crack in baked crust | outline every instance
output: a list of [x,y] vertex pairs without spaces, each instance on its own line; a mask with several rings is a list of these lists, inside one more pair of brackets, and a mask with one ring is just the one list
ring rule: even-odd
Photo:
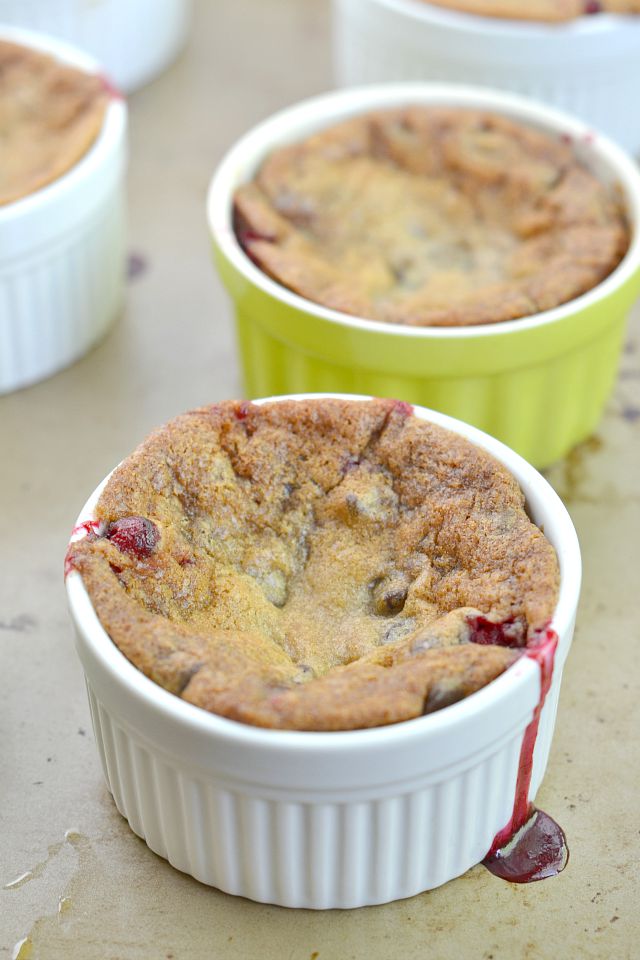
[[[473,619],[510,624],[508,636],[526,639],[550,619],[557,599],[558,571],[554,549],[525,514],[523,495],[511,475],[493,458],[458,436],[412,416],[408,406],[394,401],[308,400],[252,405],[224,402],[181,416],[154,434],[114,472],[95,510],[106,534],[72,543],[69,562],[80,572],[105,629],[127,657],[150,678],[193,703],[245,723],[297,729],[349,729],[395,722],[443,707],[491,681],[519,656],[516,649],[470,642]],[[141,518],[143,554],[136,554],[135,521],[127,521],[126,532],[109,539],[125,518]]]

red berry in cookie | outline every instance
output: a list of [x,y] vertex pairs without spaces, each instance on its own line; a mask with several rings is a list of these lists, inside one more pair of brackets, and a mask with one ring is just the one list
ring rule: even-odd
[[145,518],[137,516],[128,516],[111,523],[107,529],[106,536],[121,552],[129,554],[139,559],[144,559],[152,553],[159,539],[159,531],[153,522]]
[[515,617],[499,622],[493,622],[482,616],[470,617],[467,622],[470,629],[469,638],[470,642],[482,645],[493,645],[518,648],[526,645],[526,625],[521,618]]

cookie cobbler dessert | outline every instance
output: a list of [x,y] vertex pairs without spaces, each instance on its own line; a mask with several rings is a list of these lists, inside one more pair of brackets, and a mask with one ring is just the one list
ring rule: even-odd
[[270,154],[251,181],[239,187],[234,198],[235,231],[241,246],[259,268],[280,284],[312,302],[361,318],[415,326],[453,326],[492,323],[520,318],[558,306],[592,289],[612,272],[628,249],[629,233],[623,208],[615,190],[600,182],[578,159],[569,137],[557,138],[496,114],[458,108],[413,106],[356,116]]
[[0,206],[23,198],[54,181],[68,171],[85,155],[96,139],[101,129],[110,94],[103,78],[68,66],[37,50],[0,39]]
[[556,22],[573,20],[581,16],[602,13],[627,14],[640,14],[640,0],[427,0],[431,4],[481,16],[509,19]]
[[307,399],[265,403],[223,402],[182,415],[149,437],[110,477],[84,536],[70,544],[66,567],[80,573],[102,625],[126,657],[149,678],[185,700],[222,716],[262,727],[324,731],[372,727],[407,720],[443,708],[477,691],[505,671],[548,624],[558,598],[558,565],[554,549],[528,517],[520,488],[508,471],[491,456],[459,436],[414,416],[408,404],[386,400]]

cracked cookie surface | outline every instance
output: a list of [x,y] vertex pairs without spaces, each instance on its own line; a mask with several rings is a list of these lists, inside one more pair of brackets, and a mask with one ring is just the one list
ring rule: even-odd
[[23,198],[60,177],[78,162],[96,140],[102,126],[109,95],[103,78],[68,66],[39,51],[0,39],[0,206]]
[[[414,417],[408,405],[397,402],[317,399],[263,404],[225,402],[182,415],[149,437],[112,475],[96,507],[100,531],[70,545],[68,564],[80,572],[102,624],[125,655],[150,678],[190,702],[233,719],[262,726],[308,730],[354,729],[406,720],[455,702],[490,682],[518,657],[518,649],[550,620],[557,599],[558,569],[554,549],[525,513],[523,496],[514,478],[490,456],[457,435]],[[472,642],[479,616],[494,631],[478,642]]]
[[362,318],[415,326],[464,326],[516,319],[558,306],[590,290],[612,272],[628,249],[628,227],[618,198],[578,162],[570,144],[495,114],[454,108],[407,107],[355,117],[274,152],[264,161],[254,180],[235,191],[234,208],[236,236],[248,255],[264,272],[294,292],[323,306]]

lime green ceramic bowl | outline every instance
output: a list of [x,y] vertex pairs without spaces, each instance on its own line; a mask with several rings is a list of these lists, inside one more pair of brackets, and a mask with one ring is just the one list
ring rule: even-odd
[[[218,269],[235,305],[239,345],[248,397],[300,392],[347,392],[399,398],[447,413],[495,436],[540,468],[552,463],[595,429],[615,379],[627,314],[640,292],[640,171],[622,150],[572,117],[520,97],[478,88],[433,84],[397,84],[344,90],[309,100],[278,113],[250,131],[226,155],[212,179],[208,197],[208,217]],[[357,318],[314,304],[278,284],[256,267],[240,247],[232,228],[232,197],[236,186],[252,177],[263,159],[273,150],[351,115],[411,103],[481,108],[495,111],[543,130],[572,138],[578,157],[604,181],[618,185],[625,199],[632,235],[629,251],[617,269],[602,283],[584,295],[557,308],[514,321],[463,328],[411,328]]]

